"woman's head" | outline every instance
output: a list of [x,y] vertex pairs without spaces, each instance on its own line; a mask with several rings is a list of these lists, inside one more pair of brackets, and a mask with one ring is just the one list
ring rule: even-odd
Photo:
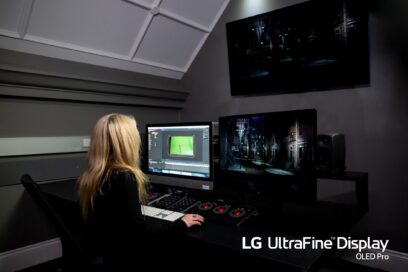
[[91,144],[88,156],[88,163],[95,164],[106,164],[110,168],[118,166],[120,168],[124,166],[135,165],[139,165],[140,138],[135,119],[131,116],[130,116],[115,113],[104,116],[98,120],[94,128],[91,139]]
[[85,172],[81,175],[79,185],[79,199],[83,215],[86,219],[90,207],[92,209],[94,197],[102,194],[101,188],[114,170],[126,170],[134,174],[138,189],[139,195],[139,199],[143,202],[146,196],[145,184],[147,179],[139,167],[140,159],[140,137],[135,119],[131,116],[114,113],[102,117],[98,120],[93,130],[90,148],[88,152]]

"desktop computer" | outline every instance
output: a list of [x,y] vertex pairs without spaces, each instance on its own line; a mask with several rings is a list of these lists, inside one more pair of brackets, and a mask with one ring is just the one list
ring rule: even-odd
[[213,190],[213,160],[212,137],[212,122],[196,122],[194,123],[152,124],[146,125],[146,146],[145,157],[146,171],[150,178],[152,184],[166,185],[171,190],[166,192],[152,201],[151,205],[161,208],[179,212],[183,212],[194,206],[199,199],[187,193],[187,189],[192,189],[208,191]]
[[152,183],[165,184],[165,185],[204,190],[213,190],[213,175],[212,152],[212,124],[209,122],[205,123],[160,124],[146,125],[147,150],[146,154],[147,172]]

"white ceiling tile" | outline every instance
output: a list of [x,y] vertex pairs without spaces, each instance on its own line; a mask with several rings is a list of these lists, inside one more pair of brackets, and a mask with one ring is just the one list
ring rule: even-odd
[[160,8],[171,12],[198,23],[209,28],[212,24],[216,16],[226,0],[163,0],[160,6]]
[[147,6],[152,7],[155,2],[157,2],[157,0],[124,0],[127,1],[132,2],[138,4],[140,4],[142,6]]
[[28,39],[40,41],[44,41],[52,44],[52,41],[56,41],[55,45],[71,48],[72,46],[81,51],[90,51],[86,49],[104,52],[109,56],[109,52],[124,56],[128,55],[140,28],[144,22],[149,11],[127,2],[119,0],[37,0],[35,2],[27,34]]
[[160,15],[155,16],[135,56],[136,59],[141,59],[164,65],[174,66],[184,70],[195,50],[207,33],[205,33],[162,16]]
[[9,31],[14,32],[18,32],[18,31],[20,16],[24,6],[24,0],[1,0],[0,3],[0,29]]
[[152,4],[157,1],[155,0],[137,0],[140,1],[145,2],[151,4]]

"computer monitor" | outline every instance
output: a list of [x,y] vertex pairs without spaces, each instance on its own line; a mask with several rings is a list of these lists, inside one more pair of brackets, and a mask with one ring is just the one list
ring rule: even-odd
[[212,122],[201,122],[199,123],[155,124],[150,124],[146,126],[147,140],[147,174],[149,174],[151,182],[165,185],[205,190],[213,190],[213,174],[212,151]]
[[224,179],[240,186],[245,185],[247,189],[262,193],[276,193],[277,196],[300,201],[314,201],[316,197],[316,169],[314,157],[314,153],[316,142],[316,109],[252,114],[220,117],[219,122],[220,172]]

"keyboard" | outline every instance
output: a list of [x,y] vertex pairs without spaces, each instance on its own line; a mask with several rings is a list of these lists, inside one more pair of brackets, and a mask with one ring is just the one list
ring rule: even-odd
[[147,206],[143,205],[142,204],[141,209],[143,215],[163,220],[165,220],[173,222],[185,215],[183,213],[167,210],[155,207]]
[[195,198],[186,194],[170,194],[172,195],[167,195],[161,198],[152,205],[155,207],[179,212],[183,212],[194,206],[199,201]]

